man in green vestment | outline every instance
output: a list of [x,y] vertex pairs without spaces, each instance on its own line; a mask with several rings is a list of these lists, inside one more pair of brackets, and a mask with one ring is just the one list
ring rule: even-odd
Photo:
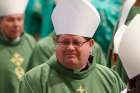
[[26,0],[0,0],[0,65],[0,93],[18,93],[19,83],[19,81],[23,75],[24,75],[28,64],[29,58],[32,52],[33,48],[35,44],[35,40],[32,37],[25,33],[24,32],[23,26],[24,22],[24,12],[27,2]]
[[96,31],[98,26],[100,22],[100,18],[99,14],[94,6],[90,4],[91,3],[86,0],[61,0],[63,1],[58,4],[57,4],[52,14],[52,20],[55,30],[56,35],[55,39],[56,43],[55,55],[50,58],[47,62],[41,65],[34,68],[25,74],[21,81],[19,89],[19,93],[73,93],[120,93],[122,89],[123,90],[125,86],[121,79],[120,78],[117,73],[106,67],[98,64],[97,65],[95,61],[94,63],[94,58],[91,54],[92,47],[94,44],[94,40],[93,42],[92,37]]
[[[117,71],[121,77],[124,82],[127,83],[128,81],[128,74],[127,76],[125,69],[124,71],[124,67],[123,67],[120,59],[118,55],[118,54],[111,53],[113,54],[113,60],[112,59],[113,62],[112,63],[114,63],[114,61],[115,61],[115,66],[114,65],[114,64],[113,65],[115,68],[115,71]],[[132,19],[133,19],[136,14],[140,14],[140,0],[136,0],[136,1],[130,10],[128,14],[127,18],[125,22],[125,23],[127,26]],[[112,45],[112,49],[113,51],[113,47]],[[114,57],[116,59],[114,60]]]

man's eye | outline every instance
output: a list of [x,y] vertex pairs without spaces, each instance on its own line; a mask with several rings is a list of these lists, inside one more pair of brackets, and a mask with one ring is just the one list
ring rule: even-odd
[[69,45],[71,43],[69,42],[62,42],[63,45]]
[[72,43],[75,45],[80,45],[81,43],[76,41]]

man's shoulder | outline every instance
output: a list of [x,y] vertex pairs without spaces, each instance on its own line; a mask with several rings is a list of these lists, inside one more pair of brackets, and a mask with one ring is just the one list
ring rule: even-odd
[[52,34],[50,34],[50,35],[38,41],[37,45],[36,43],[36,48],[45,49],[45,50],[48,49],[48,50],[54,48],[55,46],[55,42]]
[[27,72],[26,73],[22,78],[20,81],[20,85],[22,85],[22,87],[26,87],[29,91],[31,88],[31,90],[39,92],[42,90],[42,87],[40,87],[47,83],[48,79],[47,79],[49,72],[49,66],[45,63],[43,64],[42,64],[38,66],[35,67]]
[[24,31],[24,35],[23,33],[24,37],[32,38],[34,37],[29,34],[25,32]]
[[41,79],[43,74],[44,72],[46,76],[48,72],[49,74],[49,69],[50,69],[49,65],[46,63],[42,63],[44,64],[39,65],[28,71],[25,75],[27,77],[28,77],[33,80]]
[[39,65],[35,67],[27,72],[26,73],[22,78],[21,81],[22,82],[26,85],[27,85],[33,89],[34,90],[38,90],[36,91],[41,90],[41,86],[47,83],[48,81],[48,79],[50,68],[48,64],[44,63],[44,64]]
[[30,78],[30,81],[31,79],[34,83],[36,80],[44,80],[42,81],[48,80],[48,77],[50,73],[51,68],[49,63],[48,65],[48,63],[56,61],[55,55],[53,56],[46,62],[33,68],[27,72],[26,73],[24,77],[26,80],[26,78]]
[[31,40],[35,41],[34,37],[29,34],[25,32],[24,33],[24,37],[25,37]]
[[39,40],[38,44],[41,45],[45,44],[47,43],[45,42],[50,43],[54,42],[54,33],[51,33],[50,35],[46,37],[41,39],[42,40]]
[[46,44],[49,42],[49,38],[47,37],[40,39],[36,45],[38,47],[44,48],[45,47],[49,44]]
[[107,72],[111,72],[113,71],[109,68],[105,66],[98,64],[96,64],[96,69],[102,71]]
[[118,73],[111,69],[102,65],[98,64],[96,66],[96,73],[95,71],[96,75],[99,75],[97,76],[102,77],[102,79],[104,82],[108,81],[108,83],[114,85],[114,88],[116,86],[119,88],[117,89],[123,90],[125,87],[125,85],[118,74]]
[[114,78],[118,77],[118,74],[113,70],[112,69],[102,65],[98,64],[96,64],[96,71],[98,71],[98,72],[103,74],[101,75],[103,75]]

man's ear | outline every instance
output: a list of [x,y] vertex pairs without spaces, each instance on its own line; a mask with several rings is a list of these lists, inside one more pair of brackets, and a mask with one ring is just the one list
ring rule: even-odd
[[4,17],[2,16],[0,16],[0,26],[1,26],[2,21]]
[[90,46],[92,47],[93,46],[95,41],[92,39],[89,41]]
[[54,41],[56,42],[58,40],[59,36],[58,35],[54,35],[53,38]]
[[1,28],[2,19],[0,17],[0,30]]

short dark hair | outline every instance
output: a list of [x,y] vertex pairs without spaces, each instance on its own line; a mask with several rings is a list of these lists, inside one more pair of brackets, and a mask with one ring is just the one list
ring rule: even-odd
[[0,16],[0,22],[4,17],[5,16]]

